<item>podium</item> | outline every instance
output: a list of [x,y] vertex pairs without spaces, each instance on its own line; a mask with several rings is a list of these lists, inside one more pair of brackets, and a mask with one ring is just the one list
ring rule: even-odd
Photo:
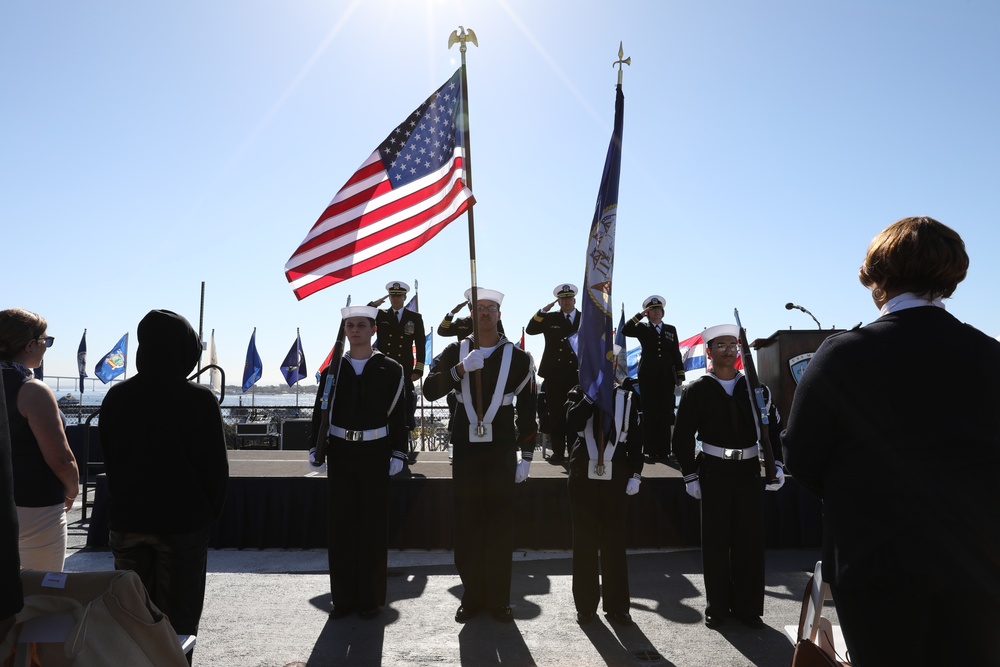
[[760,381],[771,389],[773,400],[783,421],[788,418],[797,384],[808,364],[809,359],[827,337],[844,329],[827,329],[796,330],[790,329],[777,331],[766,339],[756,339],[750,344],[756,351],[757,370]]

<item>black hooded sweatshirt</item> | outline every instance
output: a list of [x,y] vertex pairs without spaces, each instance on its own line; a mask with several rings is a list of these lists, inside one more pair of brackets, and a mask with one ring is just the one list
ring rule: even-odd
[[206,528],[222,514],[229,472],[222,417],[218,401],[209,388],[185,380],[198,361],[201,351],[200,339],[184,316],[165,310],[153,310],[142,319],[137,330],[136,375],[110,388],[102,404],[99,425],[110,493],[110,526],[112,530],[166,535],[190,533]]

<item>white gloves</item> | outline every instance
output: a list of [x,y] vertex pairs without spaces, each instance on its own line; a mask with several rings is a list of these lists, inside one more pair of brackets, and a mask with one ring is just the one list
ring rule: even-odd
[[316,462],[316,451],[315,447],[309,450],[309,456],[308,467],[311,472],[327,472],[327,464],[325,460],[321,465]]
[[699,480],[693,480],[685,484],[685,488],[688,495],[697,500],[701,500],[702,496],[701,488]]
[[462,362],[465,372],[471,372],[483,369],[485,356],[481,349],[473,349],[465,357]]
[[400,458],[392,457],[389,462],[389,476],[393,476],[397,474],[402,470],[403,466],[403,462]]
[[638,493],[640,485],[641,480],[638,476],[634,476],[628,480],[626,488],[626,494],[630,496]]
[[517,464],[515,475],[515,483],[522,483],[528,478],[531,461],[526,459],[522,459]]
[[782,466],[778,463],[776,466],[776,474],[777,481],[773,483],[765,484],[765,491],[777,491],[783,486],[785,479]]

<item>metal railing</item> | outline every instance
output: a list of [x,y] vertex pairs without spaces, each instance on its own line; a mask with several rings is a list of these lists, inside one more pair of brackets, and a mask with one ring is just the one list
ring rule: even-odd
[[[276,435],[282,433],[282,422],[312,419],[313,407],[256,404],[252,406],[220,406],[226,431],[227,445],[230,449],[237,449],[236,424],[250,422],[271,424]],[[418,407],[415,417],[417,426],[410,434],[410,451],[447,451],[449,437],[448,426],[449,414],[447,405],[426,405]],[[68,425],[80,425],[88,422],[92,427],[98,425],[101,417],[93,414],[100,409],[100,405],[76,404],[62,407]],[[163,419],[169,421],[172,416],[183,420],[183,414],[175,412],[170,404],[163,404]]]

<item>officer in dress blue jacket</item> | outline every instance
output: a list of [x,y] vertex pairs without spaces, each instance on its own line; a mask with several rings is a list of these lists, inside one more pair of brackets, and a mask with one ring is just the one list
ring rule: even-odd
[[[556,299],[540,309],[527,324],[525,331],[528,335],[544,334],[545,346],[537,374],[544,379],[543,389],[549,409],[549,431],[553,452],[549,460],[553,464],[564,462],[567,442],[566,416],[563,408],[569,390],[579,383],[578,360],[569,343],[567,338],[578,331],[580,323],[580,311],[575,308],[577,287],[567,282],[554,287],[553,294]],[[549,312],[557,302],[560,310]]]
[[386,284],[387,295],[368,304],[369,306],[378,307],[388,298],[390,302],[390,308],[379,310],[376,319],[377,332],[376,345],[377,349],[390,358],[398,362],[403,367],[406,393],[406,426],[411,430],[416,427],[415,420],[416,399],[413,385],[422,378],[425,368],[426,358],[425,329],[422,317],[418,312],[406,308],[404,302],[410,287],[403,281],[392,281]]
[[[671,427],[674,422],[675,388],[683,384],[685,376],[677,332],[674,326],[663,322],[665,300],[662,296],[652,295],[643,302],[643,309],[627,322],[623,328],[624,335],[638,339],[641,345],[641,355],[638,368],[639,392],[642,398],[644,451],[647,457],[665,459],[670,455]],[[642,323],[642,318],[648,318],[648,322]]]

